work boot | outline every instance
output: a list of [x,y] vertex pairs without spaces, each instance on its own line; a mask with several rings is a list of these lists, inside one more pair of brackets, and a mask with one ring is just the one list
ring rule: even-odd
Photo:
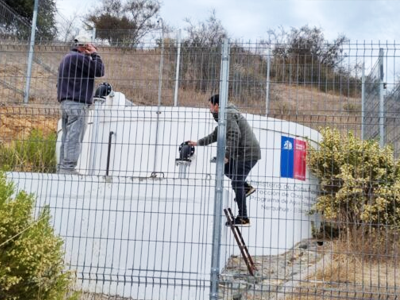
[[[234,226],[241,227],[249,227],[250,225],[250,221],[248,217],[245,217],[237,216],[234,220],[232,225]],[[228,226],[230,226],[229,220],[225,225]]]

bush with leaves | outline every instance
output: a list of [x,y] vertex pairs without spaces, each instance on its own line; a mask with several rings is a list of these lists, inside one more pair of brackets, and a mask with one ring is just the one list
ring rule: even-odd
[[63,253],[63,241],[55,235],[50,224],[50,216],[48,207],[44,208],[35,219],[33,215],[34,196],[22,191],[16,191],[13,183],[8,182],[4,174],[0,172],[0,299],[16,299],[20,300],[37,299],[76,299],[76,295],[68,295],[73,276],[71,272],[64,272]]
[[350,133],[344,136],[334,129],[326,128],[321,131],[323,138],[318,150],[309,146],[308,165],[311,170],[320,180],[322,194],[318,198],[313,210],[322,214],[326,220],[336,222],[340,228],[356,228],[366,224],[368,228],[389,229],[398,229],[400,225],[400,163],[394,159],[392,148],[388,146],[381,148],[377,142],[372,140],[361,140]]

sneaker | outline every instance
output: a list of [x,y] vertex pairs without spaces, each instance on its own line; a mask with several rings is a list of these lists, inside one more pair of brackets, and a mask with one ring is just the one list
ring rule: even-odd
[[257,189],[252,186],[248,184],[245,187],[245,197],[248,197],[256,191],[256,190]]
[[[233,226],[242,227],[248,227],[250,226],[250,222],[249,218],[245,217],[242,217],[238,216],[234,219],[233,224]],[[229,222],[226,222],[225,226],[230,226]]]

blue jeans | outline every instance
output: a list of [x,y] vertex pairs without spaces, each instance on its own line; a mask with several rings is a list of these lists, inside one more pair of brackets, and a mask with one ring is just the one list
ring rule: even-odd
[[87,127],[88,109],[88,105],[86,104],[68,100],[61,101],[62,125],[62,141],[60,151],[59,169],[70,171],[75,169],[81,150],[83,138]]
[[245,181],[248,175],[257,162],[257,160],[249,161],[238,161],[231,159],[225,165],[225,175],[231,179],[231,184],[233,189],[235,193],[236,199],[235,199],[238,206],[238,212],[239,210],[238,216],[242,217],[247,218],[247,210],[245,192]]

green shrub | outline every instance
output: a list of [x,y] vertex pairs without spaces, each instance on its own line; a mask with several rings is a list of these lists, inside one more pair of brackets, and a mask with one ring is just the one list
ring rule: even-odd
[[318,150],[309,146],[308,165],[311,170],[319,179],[322,192],[312,210],[322,214],[327,221],[333,222],[344,228],[367,226],[369,228],[394,229],[398,230],[400,225],[400,171],[399,162],[394,160],[393,151],[389,146],[381,148],[377,142],[372,140],[362,141],[351,133],[343,137],[337,130],[326,128],[321,131],[323,139]]
[[343,105],[344,112],[345,111],[349,113],[357,113],[361,111],[361,109],[360,105],[355,104],[351,103],[347,103]]
[[22,191],[17,192],[13,184],[7,181],[4,174],[0,172],[0,299],[19,299],[23,300],[34,299],[75,299],[76,295],[68,296],[68,291],[72,282],[72,272],[64,272],[62,241],[59,237],[56,237],[50,224],[50,216],[48,207],[42,210],[35,219],[33,216],[34,196]]
[[51,133],[45,136],[41,130],[33,129],[26,140],[17,140],[8,145],[0,144],[0,166],[2,170],[9,171],[28,171],[33,172],[54,173],[56,169],[56,159],[55,155],[56,143],[56,133]]

